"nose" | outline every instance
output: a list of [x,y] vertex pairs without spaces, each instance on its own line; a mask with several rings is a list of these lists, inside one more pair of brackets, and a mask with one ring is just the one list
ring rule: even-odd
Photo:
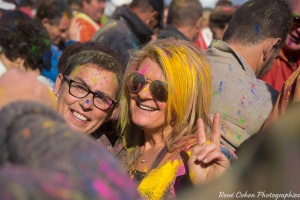
[[84,99],[83,97],[80,101],[80,105],[81,105],[83,109],[92,109],[94,105],[93,102],[93,96],[94,95],[91,94],[87,95]]
[[139,98],[142,99],[146,100],[149,99],[153,99],[153,98],[150,92],[150,85],[148,82],[138,93]]

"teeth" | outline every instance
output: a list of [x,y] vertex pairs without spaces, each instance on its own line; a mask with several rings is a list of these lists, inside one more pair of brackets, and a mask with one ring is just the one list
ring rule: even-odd
[[139,105],[139,107],[145,110],[152,111],[154,111],[154,109],[150,108],[145,106]]
[[83,121],[87,121],[87,118],[74,111],[73,110],[73,115],[79,119]]

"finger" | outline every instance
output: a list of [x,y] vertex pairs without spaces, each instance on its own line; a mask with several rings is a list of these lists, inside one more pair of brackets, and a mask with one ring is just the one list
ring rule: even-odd
[[211,142],[216,144],[219,145],[220,143],[221,138],[220,131],[220,113],[217,112],[214,116],[213,121],[213,126],[211,136]]
[[197,121],[197,130],[198,142],[199,146],[203,146],[201,145],[205,144],[206,140],[206,136],[204,124],[202,118],[199,118]]
[[212,143],[211,144],[204,146],[203,147],[199,153],[198,151],[198,156],[196,158],[197,161],[204,161],[205,158],[212,152],[218,150],[218,146],[217,148],[216,144]]
[[207,164],[215,163],[217,164],[225,167],[230,165],[230,162],[226,157],[221,151],[216,151],[218,150],[214,151],[213,151],[208,154],[203,160],[204,163]]

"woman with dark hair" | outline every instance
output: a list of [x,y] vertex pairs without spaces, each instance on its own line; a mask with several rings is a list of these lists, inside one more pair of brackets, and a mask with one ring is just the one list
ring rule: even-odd
[[[51,82],[47,79],[41,75],[41,69],[48,69],[50,65],[50,41],[46,29],[40,24],[36,22],[26,18],[27,16],[19,11],[12,11],[4,14],[0,21],[0,64],[1,72],[4,73],[7,69],[14,68],[19,68],[29,73],[33,74],[42,82],[51,87]],[[15,16],[19,16],[16,19]]]
[[84,133],[91,134],[97,130],[105,121],[109,121],[117,107],[122,77],[123,75],[121,65],[120,63],[112,51],[106,47],[102,45],[94,43],[80,44],[82,43],[76,43],[67,47],[63,53],[59,63],[59,71],[54,88],[54,93],[57,97],[58,103],[58,111],[65,119],[68,124],[74,129]]

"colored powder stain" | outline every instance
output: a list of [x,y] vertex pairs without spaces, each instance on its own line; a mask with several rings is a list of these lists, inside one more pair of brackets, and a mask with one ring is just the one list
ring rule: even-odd
[[294,43],[293,42],[291,39],[288,43],[288,46],[290,46]]
[[253,1],[252,3],[247,6],[250,7],[255,3]]
[[221,130],[222,130],[224,135],[226,135],[227,134],[225,130],[225,126],[222,122],[221,126]]
[[148,64],[142,69],[141,74],[143,74],[143,76],[149,66],[149,64]]
[[110,190],[110,188],[102,182],[100,180],[96,180],[93,182],[93,186],[98,193],[100,197],[102,197],[104,199],[118,199],[114,192]]
[[226,119],[227,115],[224,113],[222,113],[221,116],[222,118]]
[[215,91],[212,95],[212,97],[213,97],[218,94],[219,94],[219,91]]
[[219,85],[219,92],[223,91],[222,90],[222,86],[223,82],[221,81]]
[[255,27],[258,34],[260,32],[260,28],[257,22],[255,25]]
[[78,73],[81,67],[82,66],[76,66],[73,73],[74,73],[74,75],[75,77]]
[[70,135],[72,135],[70,131],[66,131],[65,133],[64,131],[64,136],[68,138],[72,136]]
[[88,99],[84,102],[87,104],[89,104],[89,100]]
[[258,100],[258,98],[255,93],[254,90],[251,90],[251,92]]
[[218,45],[218,43],[221,41],[217,40],[214,44],[215,45],[213,46]]
[[48,128],[53,126],[53,122],[51,121],[45,121],[44,123],[43,121],[43,126],[44,128]]
[[294,17],[298,17],[299,16],[297,12],[294,12],[293,15]]
[[232,66],[233,65],[229,64],[229,69],[231,73],[232,71]]
[[239,110],[238,112],[239,116],[241,114],[241,110]]
[[173,162],[169,161],[169,162],[162,166],[158,168],[152,170],[142,181],[138,187],[138,190],[143,198],[148,199],[160,199],[162,198],[164,193],[167,189],[169,185],[174,179],[177,173],[179,166],[179,162],[180,161],[176,160]]
[[245,120],[239,119],[239,123],[245,123]]
[[33,45],[31,48],[31,52],[33,53],[37,52],[38,48],[37,46]]
[[241,140],[242,136],[240,135],[238,135],[237,138],[239,140]]
[[253,84],[250,80],[249,84],[250,83],[252,89],[253,89],[257,86],[254,84]]
[[25,138],[29,138],[30,136],[30,130],[27,128],[23,130],[22,133]]

